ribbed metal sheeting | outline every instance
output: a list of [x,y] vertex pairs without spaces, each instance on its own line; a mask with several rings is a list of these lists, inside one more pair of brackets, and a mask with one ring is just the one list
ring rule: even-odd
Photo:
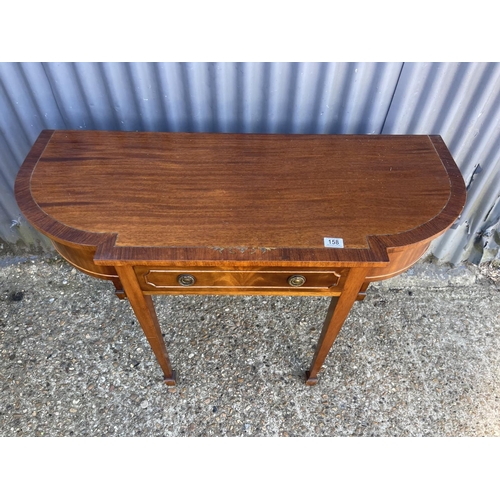
[[406,63],[401,74],[383,131],[390,134],[441,134],[460,169],[468,186],[467,203],[459,221],[430,247],[430,251],[441,261],[455,263],[466,260],[476,263],[500,259],[500,63],[482,63],[412,64]]
[[500,64],[489,63],[177,63],[1,63],[0,68],[0,235],[5,241],[47,245],[46,241],[24,221],[14,200],[13,187],[15,176],[30,147],[42,129],[85,129],[263,133],[373,134],[435,133],[443,136],[470,186],[468,203],[461,220],[432,247],[432,252],[444,261],[456,263],[467,258],[476,262],[484,258],[493,258],[498,250],[498,222],[500,218],[499,147]]

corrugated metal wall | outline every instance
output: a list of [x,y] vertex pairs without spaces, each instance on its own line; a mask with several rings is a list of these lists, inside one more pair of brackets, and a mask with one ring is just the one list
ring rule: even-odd
[[399,80],[384,128],[382,133],[438,134],[442,136],[459,167],[468,186],[468,201],[459,222],[431,246],[430,251],[442,261],[457,263],[465,259],[475,263],[500,258],[500,230],[500,63],[482,63],[412,64],[406,63]]
[[469,185],[469,200],[460,222],[432,246],[431,251],[443,261],[456,263],[466,259],[476,262],[498,258],[500,207],[500,63],[162,63],[0,63],[0,237],[11,243],[22,241],[29,245],[47,245],[46,241],[23,220],[13,197],[14,179],[23,160],[40,131],[45,128],[219,132],[367,134],[435,133],[443,136]]

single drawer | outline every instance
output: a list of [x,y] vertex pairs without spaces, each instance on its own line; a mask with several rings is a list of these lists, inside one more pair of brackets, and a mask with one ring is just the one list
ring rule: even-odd
[[142,266],[136,266],[136,273],[143,290],[160,292],[176,290],[180,293],[198,290],[203,291],[216,290],[248,290],[305,291],[310,290],[318,291],[336,289],[342,286],[347,272],[343,269],[318,271],[314,270],[227,270],[171,269],[153,269]]

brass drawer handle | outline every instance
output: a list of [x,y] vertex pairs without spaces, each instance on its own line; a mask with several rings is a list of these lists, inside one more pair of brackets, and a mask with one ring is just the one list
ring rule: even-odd
[[297,287],[301,286],[306,282],[306,278],[304,276],[300,275],[293,275],[288,278],[288,282],[290,286]]
[[178,283],[183,286],[189,286],[193,285],[196,281],[195,277],[189,274],[182,274],[177,277],[177,279]]

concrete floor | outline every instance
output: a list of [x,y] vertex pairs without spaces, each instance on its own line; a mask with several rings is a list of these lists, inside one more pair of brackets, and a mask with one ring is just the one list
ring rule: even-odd
[[1,257],[0,264],[0,436],[500,436],[500,278],[496,268],[467,266],[452,269],[421,263],[402,276],[369,288],[366,300],[355,305],[321,371],[317,387],[305,387],[302,374],[310,363],[329,299],[311,297],[155,297],[159,318],[179,382],[177,388],[168,388],[127,301],[118,301],[110,283],[90,278],[56,257]]

